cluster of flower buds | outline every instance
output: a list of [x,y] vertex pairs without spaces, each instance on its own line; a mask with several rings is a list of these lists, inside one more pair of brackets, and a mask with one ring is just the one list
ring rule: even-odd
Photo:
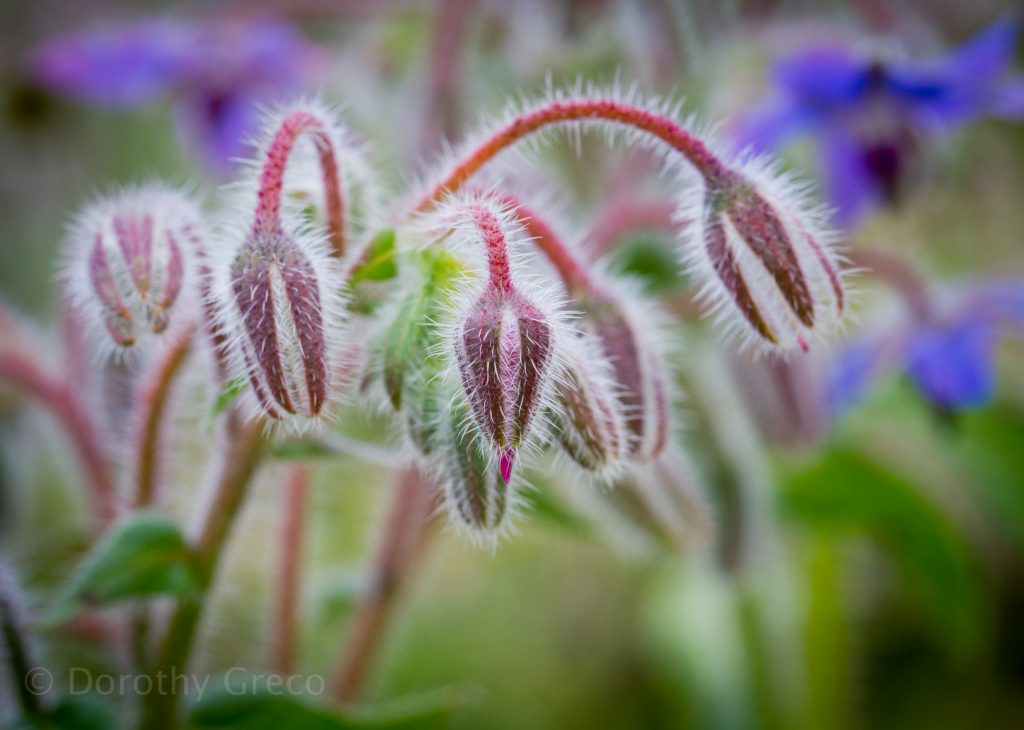
[[128,190],[90,205],[77,216],[67,239],[65,277],[73,305],[90,317],[97,328],[107,333],[109,342],[119,349],[134,348],[144,337],[167,331],[174,310],[182,308],[181,299],[201,225],[198,209],[183,193],[163,186],[150,185]]

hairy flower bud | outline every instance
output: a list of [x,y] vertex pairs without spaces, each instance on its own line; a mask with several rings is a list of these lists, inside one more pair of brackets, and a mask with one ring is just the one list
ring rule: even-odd
[[98,326],[106,331],[116,346],[126,349],[136,345],[142,336],[164,332],[180,296],[186,276],[186,264],[189,256],[188,245],[198,233],[200,222],[198,210],[182,193],[159,186],[148,186],[126,191],[90,206],[79,215],[68,238],[68,265],[65,275],[74,305],[86,311]]
[[556,385],[555,403],[551,411],[551,418],[557,426],[559,441],[568,455],[583,468],[601,475],[613,475],[626,456],[628,439],[622,405],[610,363],[603,357],[598,344],[585,336],[580,338],[571,338],[566,348],[565,373]]
[[593,292],[582,301],[581,328],[595,338],[605,358],[610,362],[623,412],[626,431],[626,452],[632,459],[648,459],[657,456],[663,449],[667,438],[671,408],[669,382],[657,331],[651,331],[650,322],[658,320],[658,309],[653,303],[642,303],[637,296],[627,291]]
[[443,467],[447,480],[445,484],[445,502],[453,523],[472,536],[481,540],[494,540],[505,525],[514,497],[513,488],[509,483],[510,476],[502,463],[496,463],[482,441],[479,432],[473,427],[465,402],[457,398],[448,415],[444,438]]
[[699,243],[690,254],[691,265],[708,280],[704,293],[719,311],[738,311],[740,318],[731,325],[751,341],[757,341],[777,350],[809,349],[811,340],[824,334],[838,322],[844,308],[844,291],[833,251],[833,237],[822,228],[821,215],[802,202],[800,192],[772,171],[749,162],[743,172],[725,172],[707,182],[699,213],[693,216]]
[[331,330],[333,317],[328,297],[336,295],[327,258],[317,247],[304,245],[299,238],[285,231],[269,232],[252,231],[230,261],[221,295],[225,300],[221,305],[225,330],[232,338],[234,355],[246,372],[254,394],[263,412],[273,419],[299,418],[312,419],[320,415],[328,399],[333,372]]
[[508,231],[513,229],[507,212],[492,199],[482,198],[453,204],[440,215],[443,222],[486,251],[488,274],[483,290],[463,308],[451,333],[455,362],[472,417],[497,459],[501,475],[507,483],[510,478],[517,454],[531,432],[538,413],[549,396],[555,373],[556,315],[547,311],[533,298],[527,296],[513,280],[508,252]]

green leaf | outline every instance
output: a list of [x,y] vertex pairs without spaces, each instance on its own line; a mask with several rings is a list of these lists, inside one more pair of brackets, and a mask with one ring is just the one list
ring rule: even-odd
[[54,608],[47,620],[50,625],[62,622],[82,608],[159,595],[181,596],[200,592],[203,581],[193,561],[192,554],[177,525],[164,515],[144,512],[132,515],[113,527],[74,573],[64,596]]
[[391,279],[397,276],[395,233],[394,229],[385,229],[378,233],[371,242],[369,250],[364,260],[353,273],[350,280],[350,285],[354,286],[364,281],[383,281]]
[[429,365],[437,336],[433,323],[439,319],[447,303],[453,280],[462,271],[455,259],[443,251],[429,251],[424,253],[424,275],[422,285],[403,299],[394,318],[383,334],[382,345],[382,364],[384,385],[392,404],[397,411],[401,409],[404,384],[408,374]]
[[4,726],[8,730],[107,730],[118,727],[114,707],[100,698],[92,695],[81,695],[62,699],[43,716],[23,719]]
[[189,711],[190,728],[222,728],[234,730],[360,730],[366,728],[392,728],[396,730],[411,730],[445,726],[450,715],[462,703],[459,694],[451,690],[443,690],[407,697],[373,706],[344,711],[316,703],[313,698],[288,692],[288,682],[297,683],[300,688],[308,685],[311,678],[252,675],[248,677],[233,676],[205,692]]
[[215,417],[225,412],[228,408],[248,385],[248,379],[242,376],[231,379],[218,394],[215,400],[210,414]]
[[859,453],[840,449],[827,453],[821,460],[790,475],[781,501],[784,514],[813,526],[831,531],[861,532],[870,535],[890,554],[901,571],[907,586],[940,638],[957,654],[973,651],[984,632],[985,596],[981,573],[965,537],[942,511],[911,482]]

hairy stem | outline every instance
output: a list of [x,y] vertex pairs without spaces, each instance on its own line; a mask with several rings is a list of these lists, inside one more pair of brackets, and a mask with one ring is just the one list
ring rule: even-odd
[[281,675],[291,674],[295,662],[299,599],[302,585],[302,545],[308,510],[310,478],[310,471],[307,466],[300,465],[291,469],[283,495],[284,503],[280,536],[280,545],[276,607],[273,626],[271,669]]
[[259,183],[257,208],[253,227],[256,232],[275,233],[281,229],[281,201],[287,162],[300,136],[307,132],[311,135],[318,154],[323,182],[328,234],[334,256],[343,256],[345,245],[344,220],[344,207],[337,153],[328,125],[308,110],[297,110],[288,115],[281,123],[270,144],[263,167]]
[[51,411],[61,425],[77,453],[86,475],[95,512],[102,524],[108,523],[116,512],[115,493],[106,452],[99,439],[100,430],[72,384],[62,382],[44,372],[39,363],[30,356],[14,352],[0,353],[0,380],[6,380],[36,398]]
[[365,684],[366,676],[379,649],[385,630],[403,586],[408,579],[427,532],[428,521],[434,504],[434,492],[432,482],[416,465],[405,467],[400,474],[376,559],[372,584],[357,606],[350,633],[337,670],[332,691],[336,700],[343,703],[352,703],[358,699]]
[[134,505],[138,510],[152,505],[156,496],[159,473],[158,459],[167,407],[174,380],[186,361],[192,348],[195,328],[190,326],[177,334],[160,355],[141,386],[138,399],[139,407],[137,422],[134,430],[138,438],[131,483],[135,485]]
[[[224,547],[241,508],[264,450],[264,421],[258,420],[245,423],[236,411],[230,411],[226,417],[227,445],[220,462],[220,470],[213,486],[212,498],[201,518],[193,545],[195,565],[203,579],[205,592],[209,591]],[[186,598],[179,601],[170,616],[166,631],[158,647],[152,669],[154,676],[170,677],[183,675],[186,671],[207,596]],[[176,686],[172,683],[168,691],[153,691],[143,697],[140,727],[149,730],[166,730],[176,726],[178,708]]]
[[416,206],[415,212],[422,212],[430,209],[448,195],[457,191],[490,160],[509,147],[548,127],[590,121],[602,121],[643,132],[659,140],[688,160],[706,179],[717,180],[727,174],[727,170],[703,143],[670,118],[631,104],[613,99],[591,98],[571,98],[552,101],[518,115],[487,138],[456,164],[427,194]]

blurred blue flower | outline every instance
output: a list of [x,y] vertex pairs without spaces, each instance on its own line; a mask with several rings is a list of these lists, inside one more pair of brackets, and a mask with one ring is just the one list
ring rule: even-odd
[[776,150],[797,133],[814,133],[822,147],[823,176],[840,224],[849,225],[872,206],[895,200],[907,182],[923,134],[949,129],[985,115],[1013,119],[1024,117],[1024,76],[1009,73],[1020,28],[1017,22],[1003,19],[945,56],[928,62],[886,62],[840,47],[815,47],[778,61],[773,74],[774,92],[737,122],[733,131],[737,142],[759,151]]
[[990,402],[995,392],[995,351],[1000,337],[1011,332],[1024,333],[1024,281],[991,281],[979,285],[971,291],[954,315],[939,322],[916,322],[908,329],[904,327],[852,340],[839,354],[829,375],[825,391],[826,405],[834,415],[840,414],[864,398],[876,379],[892,369],[904,371],[916,388],[935,406],[946,411],[957,411],[981,407]]
[[166,95],[174,95],[180,127],[188,142],[198,147],[204,160],[220,171],[230,170],[234,160],[245,153],[245,139],[255,131],[258,114],[256,104],[273,102],[308,86],[321,60],[320,52],[290,26],[274,21],[228,21],[190,22],[161,18],[119,24],[55,37],[33,51],[29,68],[35,80],[43,86],[88,104],[127,107],[151,103]]

